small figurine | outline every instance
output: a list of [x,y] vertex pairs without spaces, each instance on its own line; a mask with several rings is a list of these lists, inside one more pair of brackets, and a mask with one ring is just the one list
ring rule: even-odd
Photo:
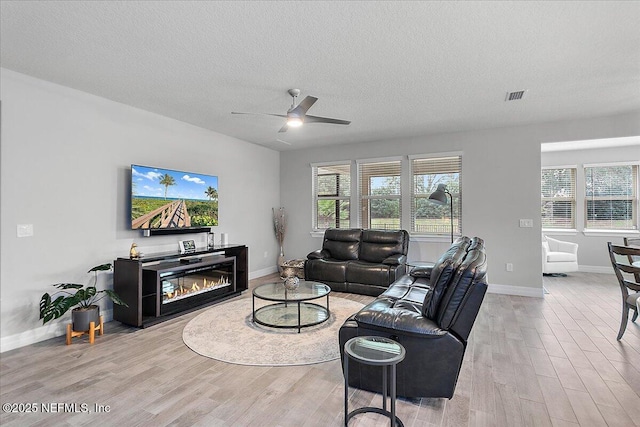
[[130,250],[130,258],[133,259],[138,259],[140,256],[140,254],[136,248],[137,248],[137,244],[136,243],[132,243]]

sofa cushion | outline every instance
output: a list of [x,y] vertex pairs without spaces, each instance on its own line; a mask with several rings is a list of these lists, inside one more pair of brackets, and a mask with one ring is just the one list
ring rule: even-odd
[[323,250],[329,253],[331,258],[338,260],[354,260],[358,259],[362,229],[329,229],[325,231],[323,245]]
[[400,299],[408,293],[409,289],[415,279],[407,275],[405,275],[395,280],[393,285],[387,288],[380,296],[390,298],[396,299]]
[[395,299],[379,297],[359,311],[354,317],[360,326],[364,326],[372,329],[389,330],[389,329],[407,334],[414,334],[424,338],[439,338],[447,333],[437,326],[434,321],[424,318],[421,312],[419,305],[413,305],[403,300],[396,301]]
[[546,261],[549,262],[572,262],[577,261],[577,257],[576,255],[572,253],[562,252],[548,252]]
[[432,291],[426,295],[423,305],[422,311],[424,316],[431,319],[435,318],[440,301],[443,296],[455,273],[456,269],[464,258],[471,240],[468,236],[460,236],[441,257],[435,265],[431,272],[430,279],[430,283]]
[[375,263],[382,263],[389,257],[393,255],[406,255],[408,246],[408,233],[404,230],[395,231],[369,230],[363,230],[360,247],[359,260]]
[[322,282],[322,283],[329,282],[337,282],[341,283],[346,282],[347,261],[340,261],[320,259],[313,260],[308,260],[305,266],[305,272],[306,280]]
[[459,268],[456,269],[454,276],[441,299],[436,316],[436,323],[443,329],[448,330],[455,322],[458,315],[464,304],[473,284],[483,282],[486,274],[486,258],[483,239],[478,238],[474,238],[471,242],[467,253]]
[[346,282],[383,286],[387,287],[391,281],[390,274],[390,270],[392,267],[382,264],[359,261],[349,261],[346,270]]

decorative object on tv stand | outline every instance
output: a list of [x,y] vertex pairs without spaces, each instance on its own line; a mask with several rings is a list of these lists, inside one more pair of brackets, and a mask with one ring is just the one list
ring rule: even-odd
[[227,245],[229,244],[228,233],[221,233],[221,240],[220,238],[221,245]]
[[196,247],[195,242],[194,240],[186,240],[182,241],[179,241],[179,245],[180,251],[181,254],[192,253],[196,251]]
[[138,252],[136,243],[132,243],[130,250],[130,259],[139,259],[141,254]]
[[450,231],[451,243],[453,243],[454,239],[453,209],[453,199],[451,193],[447,189],[446,184],[439,184],[436,190],[429,196],[429,200],[434,203],[441,205],[447,204],[447,195],[449,196],[450,208]]
[[211,230],[208,234],[207,232],[207,245],[208,249],[213,249],[215,246],[215,241],[214,239],[215,235]]
[[86,286],[81,284],[61,283],[53,285],[60,290],[52,295],[45,293],[41,298],[39,305],[39,318],[43,320],[43,324],[63,316],[68,310],[73,308],[72,313],[72,324],[67,325],[67,345],[71,343],[71,337],[80,335],[89,331],[90,343],[93,343],[93,337],[96,330],[103,334],[102,319],[100,315],[99,307],[96,303],[105,297],[109,297],[115,304],[127,306],[114,291],[107,289],[97,291],[98,271],[109,271],[113,267],[109,262],[91,268],[88,273],[94,272],[93,283]]
[[277,209],[272,207],[274,228],[275,234],[280,248],[280,252],[277,261],[278,269],[280,269],[285,260],[284,257],[283,244],[285,236],[286,230],[286,221],[285,208],[281,207]]

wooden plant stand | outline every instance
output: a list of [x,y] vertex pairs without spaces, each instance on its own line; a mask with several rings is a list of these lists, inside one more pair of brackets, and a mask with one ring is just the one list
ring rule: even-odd
[[89,334],[89,343],[93,345],[95,338],[95,332],[98,331],[101,336],[104,332],[103,323],[103,316],[100,316],[99,326],[95,326],[95,322],[90,322],[90,329],[87,331],[72,331],[72,323],[67,324],[66,341],[66,345],[70,345],[72,341],[72,338],[81,336],[87,333]]

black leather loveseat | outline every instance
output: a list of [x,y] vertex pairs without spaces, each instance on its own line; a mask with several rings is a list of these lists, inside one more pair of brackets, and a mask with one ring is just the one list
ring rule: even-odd
[[[440,397],[449,398],[453,396],[469,335],[485,294],[487,286],[484,280],[486,272],[486,259],[483,239],[462,237],[457,240],[431,269],[414,270],[409,274],[400,278],[375,300],[346,320],[339,332],[340,349],[344,358],[344,345],[350,338],[368,335],[389,337],[399,342],[406,348],[406,357],[397,367],[397,395],[408,397]],[[381,368],[349,361],[349,384],[354,387],[381,393]]]
[[306,280],[316,281],[327,284],[335,291],[354,293],[373,296],[377,296],[384,291],[398,278],[405,274],[406,269],[405,265],[409,242],[409,236],[406,230],[389,231],[385,230],[357,229],[327,229],[325,233],[322,248],[309,254],[305,266],[305,276]]

